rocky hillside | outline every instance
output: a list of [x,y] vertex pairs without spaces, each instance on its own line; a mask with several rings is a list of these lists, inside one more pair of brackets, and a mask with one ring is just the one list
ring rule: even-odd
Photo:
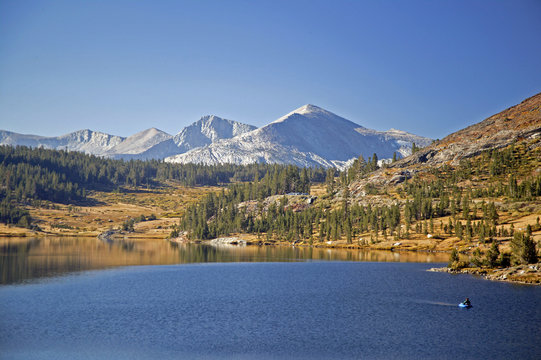
[[516,141],[527,139],[533,139],[541,136],[541,93],[524,100],[519,104],[490,117],[478,123],[456,132],[393,165],[395,167],[402,168],[417,164],[425,164],[429,166],[440,166],[444,164],[457,165],[461,159],[473,157],[486,150],[502,148]]

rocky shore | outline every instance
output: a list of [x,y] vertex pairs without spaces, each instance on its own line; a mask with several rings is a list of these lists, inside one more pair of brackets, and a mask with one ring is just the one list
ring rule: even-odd
[[[170,238],[169,241],[177,243],[202,243],[214,246],[239,246],[243,247],[248,246],[284,246],[305,247],[322,248],[378,250],[384,250],[396,252],[415,253],[446,253],[446,251],[440,251],[428,250],[421,246],[401,247],[402,243],[396,243],[391,246],[381,246],[381,244],[364,245],[352,244],[347,244],[340,242],[328,242],[312,244],[298,242],[294,243],[286,242],[272,242],[264,241],[238,236],[221,237],[209,240],[197,241],[192,241],[188,240],[186,232],[182,232],[177,238]],[[480,276],[488,280],[535,285],[541,285],[541,263],[536,264],[521,265],[504,268],[493,268],[471,267],[456,269],[445,267],[428,269],[428,271],[439,272],[445,272],[453,274],[470,274]]]
[[471,274],[480,276],[489,280],[535,285],[541,285],[541,263],[535,264],[521,265],[504,268],[496,268],[492,269],[475,267],[471,268],[454,269],[446,267],[429,269],[428,271],[441,272],[445,272],[455,274]]
[[103,232],[98,235],[97,238],[102,241],[107,242],[112,242],[113,240],[113,236],[119,232],[115,230],[109,230],[104,232]]

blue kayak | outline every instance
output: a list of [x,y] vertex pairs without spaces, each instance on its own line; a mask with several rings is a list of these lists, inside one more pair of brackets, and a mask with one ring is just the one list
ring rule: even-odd
[[457,305],[462,308],[470,308],[473,306],[470,304],[459,303],[461,304]]

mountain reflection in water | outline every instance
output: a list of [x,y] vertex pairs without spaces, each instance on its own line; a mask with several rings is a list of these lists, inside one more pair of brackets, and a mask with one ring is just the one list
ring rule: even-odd
[[359,261],[382,262],[447,262],[448,254],[335,249],[302,247],[270,246],[214,246],[199,244],[178,244],[163,240],[122,240],[106,242],[93,238],[41,238],[37,239],[15,238],[0,238],[0,284],[18,283],[38,278],[60,276],[66,273],[123,266],[146,265],[161,265],[185,263],[224,262],[281,262],[304,261]]

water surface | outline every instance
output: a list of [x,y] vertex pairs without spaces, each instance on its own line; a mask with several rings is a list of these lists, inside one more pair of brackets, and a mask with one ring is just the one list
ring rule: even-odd
[[[199,253],[200,262],[166,265],[118,267],[102,270],[61,272],[59,276],[46,276],[0,286],[0,358],[13,359],[282,359],[481,359],[541,359],[539,336],[541,320],[541,288],[488,281],[471,276],[426,272],[433,264],[421,263],[345,261],[339,258],[361,256],[327,250],[312,252],[312,258],[327,255],[329,260],[300,261],[299,255],[287,256],[281,250],[251,249],[214,249],[190,247],[188,252],[177,247],[178,254]],[[467,296],[473,300],[474,308],[467,310],[456,305]]]
[[0,238],[0,284],[18,283],[44,277],[53,277],[62,275],[67,273],[124,266],[141,265],[156,265],[219,262],[277,262],[322,260],[331,261],[367,261],[390,262],[438,262],[447,261],[449,255],[440,253],[425,253],[355,250],[297,247],[271,246],[234,246],[228,245],[216,247],[207,245],[189,244],[181,245],[164,240],[130,240],[102,241],[95,238],[67,238],[58,237],[29,239]]

